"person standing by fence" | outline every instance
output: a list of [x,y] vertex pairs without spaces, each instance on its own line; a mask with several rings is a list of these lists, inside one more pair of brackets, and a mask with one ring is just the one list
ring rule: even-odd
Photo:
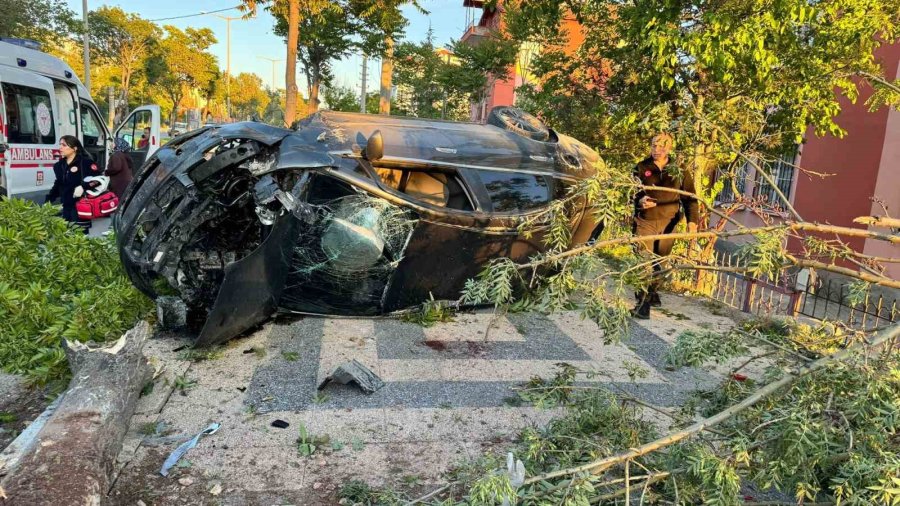
[[[699,207],[696,198],[664,189],[642,189],[635,196],[635,212],[632,232],[637,236],[646,236],[671,234],[684,214],[688,223],[688,232],[692,233],[698,231],[699,215]],[[669,133],[660,133],[652,138],[649,156],[637,164],[634,175],[640,180],[641,185],[667,188],[695,194],[695,185],[692,173],[680,167],[672,154],[674,147],[674,139]],[[650,281],[647,287],[636,293],[637,303],[631,315],[640,319],[650,319],[650,306],[661,306],[661,300],[657,290],[661,279],[657,273],[661,270],[661,260],[654,263]],[[656,239],[636,243],[640,253],[664,257],[670,255],[674,239]]]

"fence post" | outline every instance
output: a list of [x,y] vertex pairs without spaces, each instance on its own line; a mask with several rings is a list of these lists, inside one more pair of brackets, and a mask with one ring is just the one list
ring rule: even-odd
[[802,299],[802,292],[798,290],[794,289],[790,292],[789,309],[789,316],[794,317],[798,316]]
[[757,279],[750,277],[745,280],[745,290],[744,288],[745,296],[742,311],[748,313],[752,312],[752,301],[755,296],[757,285]]

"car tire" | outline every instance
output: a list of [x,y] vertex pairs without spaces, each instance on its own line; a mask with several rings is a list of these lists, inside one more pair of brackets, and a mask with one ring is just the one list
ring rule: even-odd
[[487,119],[487,123],[516,133],[524,137],[541,142],[547,142],[550,138],[550,132],[547,126],[538,118],[518,108],[505,106],[497,106],[492,109]]

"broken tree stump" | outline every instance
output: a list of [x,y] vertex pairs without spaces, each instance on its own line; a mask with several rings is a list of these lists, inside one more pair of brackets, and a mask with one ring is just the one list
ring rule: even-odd
[[34,438],[9,466],[0,482],[0,490],[5,492],[5,500],[0,496],[0,504],[47,505],[98,505],[102,503],[109,488],[115,460],[120,449],[142,388],[152,376],[152,369],[141,352],[150,332],[147,322],[141,322],[110,347],[93,349],[81,343],[65,341],[65,347],[73,377],[57,408]]

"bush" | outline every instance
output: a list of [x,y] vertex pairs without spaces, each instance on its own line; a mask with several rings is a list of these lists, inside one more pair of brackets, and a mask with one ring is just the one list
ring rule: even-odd
[[89,238],[57,216],[57,208],[48,205],[38,206],[30,202],[15,199],[0,201],[0,365],[7,372],[23,374],[37,384],[64,380],[68,374],[68,366],[62,346],[62,339],[101,342],[115,339],[131,327],[152,308],[150,301],[134,288],[123,272],[113,238]]

